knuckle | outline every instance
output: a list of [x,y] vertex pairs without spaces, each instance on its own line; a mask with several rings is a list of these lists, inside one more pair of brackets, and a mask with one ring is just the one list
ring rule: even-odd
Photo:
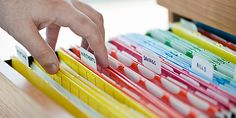
[[97,11],[97,16],[96,14],[98,21],[98,22],[103,23],[104,23],[104,19],[102,14],[98,12]]
[[50,2],[53,2],[49,5],[52,5],[50,11],[54,11],[59,14],[62,13],[69,13],[67,12],[71,9],[71,5],[67,2],[63,0],[55,0]]

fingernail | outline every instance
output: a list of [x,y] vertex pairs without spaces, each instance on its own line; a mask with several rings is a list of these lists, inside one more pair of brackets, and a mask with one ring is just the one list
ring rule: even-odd
[[59,69],[57,65],[56,67],[56,64],[52,63],[54,64],[47,64],[44,66],[43,66],[46,71],[50,74],[55,74],[58,70]]

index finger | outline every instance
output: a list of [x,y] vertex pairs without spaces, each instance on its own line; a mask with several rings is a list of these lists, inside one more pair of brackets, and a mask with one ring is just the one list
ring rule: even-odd
[[107,50],[104,43],[102,34],[101,33],[99,30],[98,26],[87,16],[75,8],[73,5],[68,4],[57,8],[55,15],[56,19],[55,18],[55,23],[62,26],[66,26],[70,28],[74,33],[82,37],[88,41],[89,47],[93,50],[96,57],[99,63],[104,67],[108,65],[108,59]]

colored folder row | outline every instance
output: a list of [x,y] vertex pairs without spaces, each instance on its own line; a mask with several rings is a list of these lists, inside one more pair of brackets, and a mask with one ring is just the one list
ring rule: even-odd
[[[13,57],[10,61],[10,65],[48,96],[76,117],[98,117],[121,118],[132,117],[136,118],[141,117],[148,117],[152,118],[161,117],[175,118],[222,117],[231,117],[236,115],[236,92],[236,81],[234,77],[235,67],[234,56],[234,45],[216,37],[204,29],[198,28],[199,34],[189,31],[179,24],[173,24],[170,31],[165,31],[158,29],[148,31],[147,35],[135,34],[127,34],[118,36],[113,38],[106,44],[108,51],[108,56],[109,66],[104,68],[97,64],[95,70],[94,65],[87,64],[83,61],[81,53],[84,49],[78,46],[71,47],[70,49],[61,49],[56,52],[60,63],[60,70],[55,74],[51,75],[45,72],[38,62],[29,56],[29,64],[24,64],[18,57]],[[193,59],[196,55],[208,61],[213,67],[213,76],[210,78],[196,71],[192,67],[192,63]],[[202,35],[206,35],[208,39],[200,37]],[[144,63],[144,61],[149,61],[151,65]],[[217,46],[221,42],[223,46]],[[210,48],[217,50],[208,50]],[[149,52],[147,56],[145,51]]]

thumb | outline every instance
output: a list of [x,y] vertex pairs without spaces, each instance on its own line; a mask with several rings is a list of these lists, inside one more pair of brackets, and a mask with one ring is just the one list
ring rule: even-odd
[[54,74],[58,71],[59,67],[59,62],[55,53],[54,52],[46,42],[41,36],[38,31],[38,30],[34,24],[32,23],[27,25],[28,24],[23,25],[23,28],[24,30],[20,32],[20,33],[15,36],[14,36],[18,42],[20,42],[31,54],[39,63],[45,70],[46,71],[51,74]]

